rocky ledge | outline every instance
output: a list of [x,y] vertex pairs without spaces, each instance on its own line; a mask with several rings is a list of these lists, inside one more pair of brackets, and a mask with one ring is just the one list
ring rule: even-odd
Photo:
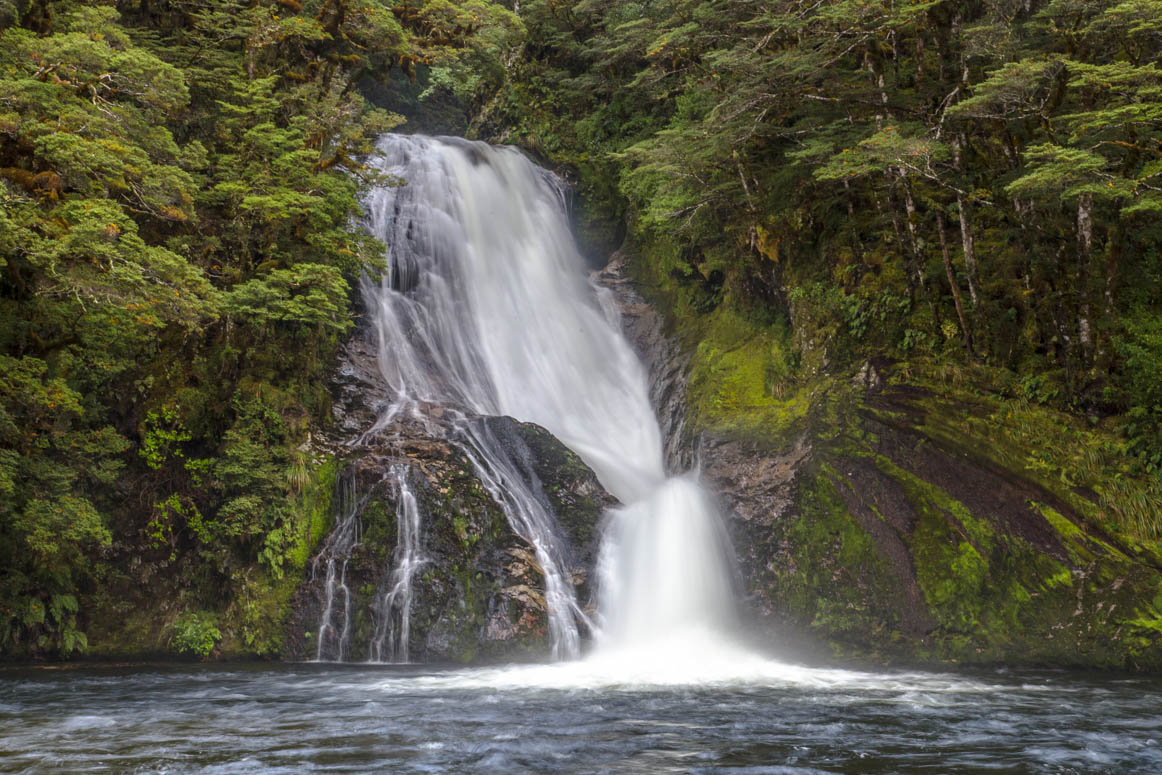
[[[429,662],[509,661],[548,655],[544,576],[530,543],[513,529],[466,450],[456,429],[470,423],[506,455],[511,467],[557,523],[579,603],[592,605],[588,578],[595,561],[600,523],[606,508],[616,502],[601,486],[589,468],[543,428],[504,417],[476,417],[435,405],[417,406],[385,423],[380,419],[391,401],[376,369],[374,353],[365,339],[357,336],[347,345],[335,380],[335,440],[319,442],[342,461],[335,499],[335,532],[347,525],[351,535],[342,548],[334,533],[309,564],[307,575],[296,594],[287,637],[287,657],[362,660],[374,658]],[[399,612],[383,611],[383,601],[393,588],[392,572],[400,560],[400,518],[406,518],[405,498],[412,497],[419,517],[418,555],[421,563],[413,576],[407,653],[393,653],[384,636],[389,617],[398,643]],[[330,629],[321,628],[328,597],[328,559],[339,565],[343,589],[333,586]]]

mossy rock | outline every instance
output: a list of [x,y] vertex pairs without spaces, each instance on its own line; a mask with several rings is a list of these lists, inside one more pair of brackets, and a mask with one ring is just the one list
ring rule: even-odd
[[[804,631],[826,644],[833,655],[896,663],[1048,665],[1140,670],[1162,669],[1162,572],[1156,545],[1131,538],[1102,521],[1092,502],[1071,488],[1048,486],[1028,471],[1000,462],[984,438],[933,431],[947,428],[949,406],[924,389],[889,385],[873,391],[834,384],[814,408],[811,422],[790,447],[773,434],[765,445],[748,433],[744,442],[711,436],[704,444],[728,458],[708,464],[708,473],[733,501],[732,527],[753,611],[771,627]],[[776,477],[768,489],[782,487],[781,503],[764,517],[755,517],[755,490],[739,491],[737,466],[751,475],[764,465]],[[954,411],[980,411],[967,403]]]
[[[383,446],[364,448],[346,464],[342,479],[358,500],[359,540],[346,557],[346,585],[351,595],[344,660],[359,661],[375,657],[371,643],[382,613],[375,605],[390,587],[390,575],[396,560],[399,489],[387,472],[404,469],[421,515],[420,547],[424,562],[414,577],[407,658],[411,661],[460,663],[541,658],[549,654],[543,577],[531,546],[513,530],[500,506],[495,502],[465,453],[453,442],[412,435]],[[586,465],[544,429],[507,418],[480,418],[492,436],[542,494],[572,549],[569,553],[579,600],[584,604],[588,594],[585,581],[595,560],[597,530],[605,508],[613,503]],[[303,580],[296,599],[288,658],[314,658],[323,606],[326,559],[322,556]],[[324,658],[335,658],[328,644]]]

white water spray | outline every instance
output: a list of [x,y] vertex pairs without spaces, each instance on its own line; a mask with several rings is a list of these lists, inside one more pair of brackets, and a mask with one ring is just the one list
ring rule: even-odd
[[420,513],[417,500],[410,484],[408,466],[397,464],[391,467],[389,475],[395,489],[397,534],[396,546],[393,555],[394,566],[386,591],[377,599],[374,610],[376,625],[369,647],[369,660],[373,662],[409,662],[410,619],[413,583],[416,574],[425,562],[420,545]]
[[328,537],[323,549],[315,559],[312,568],[312,577],[318,574],[320,561],[324,566],[324,604],[316,639],[316,661],[343,661],[349,645],[351,614],[350,610],[351,594],[346,581],[348,558],[360,539],[359,504],[357,499],[353,479],[345,482],[340,495],[336,526]]
[[[389,246],[389,272],[381,285],[364,289],[378,332],[380,370],[397,398],[384,417],[434,404],[467,415],[506,415],[545,427],[589,464],[605,487],[626,505],[610,514],[600,553],[600,652],[607,655],[648,649],[653,655],[688,654],[694,642],[713,642],[722,632],[732,609],[726,542],[713,502],[691,475],[666,479],[660,430],[649,403],[646,372],[622,334],[615,313],[602,307],[569,231],[560,182],[514,149],[456,140],[387,135],[380,143],[385,170],[405,184],[376,190],[368,200],[372,232]],[[579,609],[573,597],[569,571],[549,515],[533,495],[522,490],[493,441],[469,423],[461,423],[462,445],[516,530],[533,545],[545,576],[554,654],[564,657],[577,654]]]

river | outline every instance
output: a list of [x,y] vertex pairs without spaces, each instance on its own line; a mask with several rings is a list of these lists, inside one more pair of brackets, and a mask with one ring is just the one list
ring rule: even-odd
[[625,677],[612,681],[578,667],[584,663],[468,670],[407,666],[318,665],[135,666],[0,670],[0,771],[8,773],[583,773],[1109,773],[1162,773],[1162,681],[1156,678],[1060,672],[876,673],[797,667],[769,661],[767,671],[739,683],[728,676],[695,685],[634,683]]

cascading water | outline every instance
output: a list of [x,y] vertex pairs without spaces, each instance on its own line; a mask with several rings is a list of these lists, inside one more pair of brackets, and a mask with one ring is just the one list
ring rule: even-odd
[[380,141],[384,170],[403,183],[378,189],[368,199],[371,232],[389,245],[388,272],[380,285],[365,284],[364,292],[378,336],[380,370],[396,398],[377,425],[382,428],[403,411],[421,418],[432,404],[451,414],[459,441],[516,531],[532,544],[544,573],[555,655],[577,655],[581,612],[573,597],[566,552],[539,497],[526,487],[494,440],[466,418],[472,415],[505,415],[544,426],[588,464],[608,490],[626,505],[610,514],[601,549],[600,576],[601,651],[609,652],[650,646],[674,649],[691,632],[719,631],[732,609],[726,542],[712,500],[690,475],[667,479],[660,431],[650,405],[644,368],[621,333],[615,312],[599,303],[597,290],[588,280],[568,226],[560,181],[515,150],[459,140],[389,135]]
[[350,609],[351,597],[346,578],[348,559],[352,550],[359,542],[359,515],[360,506],[355,490],[354,481],[350,479],[342,482],[336,510],[336,525],[319,555],[314,560],[312,575],[319,575],[319,564],[323,563],[324,585],[324,603],[316,639],[316,661],[342,661],[346,655],[349,643],[351,615]]
[[389,474],[394,486],[397,505],[396,513],[397,535],[393,570],[386,590],[376,600],[375,610],[376,628],[369,647],[370,660],[377,662],[407,662],[409,654],[410,618],[414,576],[425,561],[420,548],[420,512],[417,500],[409,482],[408,467],[397,463],[390,468]]
[[504,452],[501,444],[483,422],[461,422],[457,430],[465,451],[490,495],[503,508],[513,529],[532,544],[539,563],[544,572],[546,606],[548,610],[548,628],[554,658],[573,657],[580,652],[580,638],[577,623],[579,619],[592,626],[575,599],[568,560],[552,515],[539,488],[528,485],[536,478],[528,472],[519,470],[519,462]]

